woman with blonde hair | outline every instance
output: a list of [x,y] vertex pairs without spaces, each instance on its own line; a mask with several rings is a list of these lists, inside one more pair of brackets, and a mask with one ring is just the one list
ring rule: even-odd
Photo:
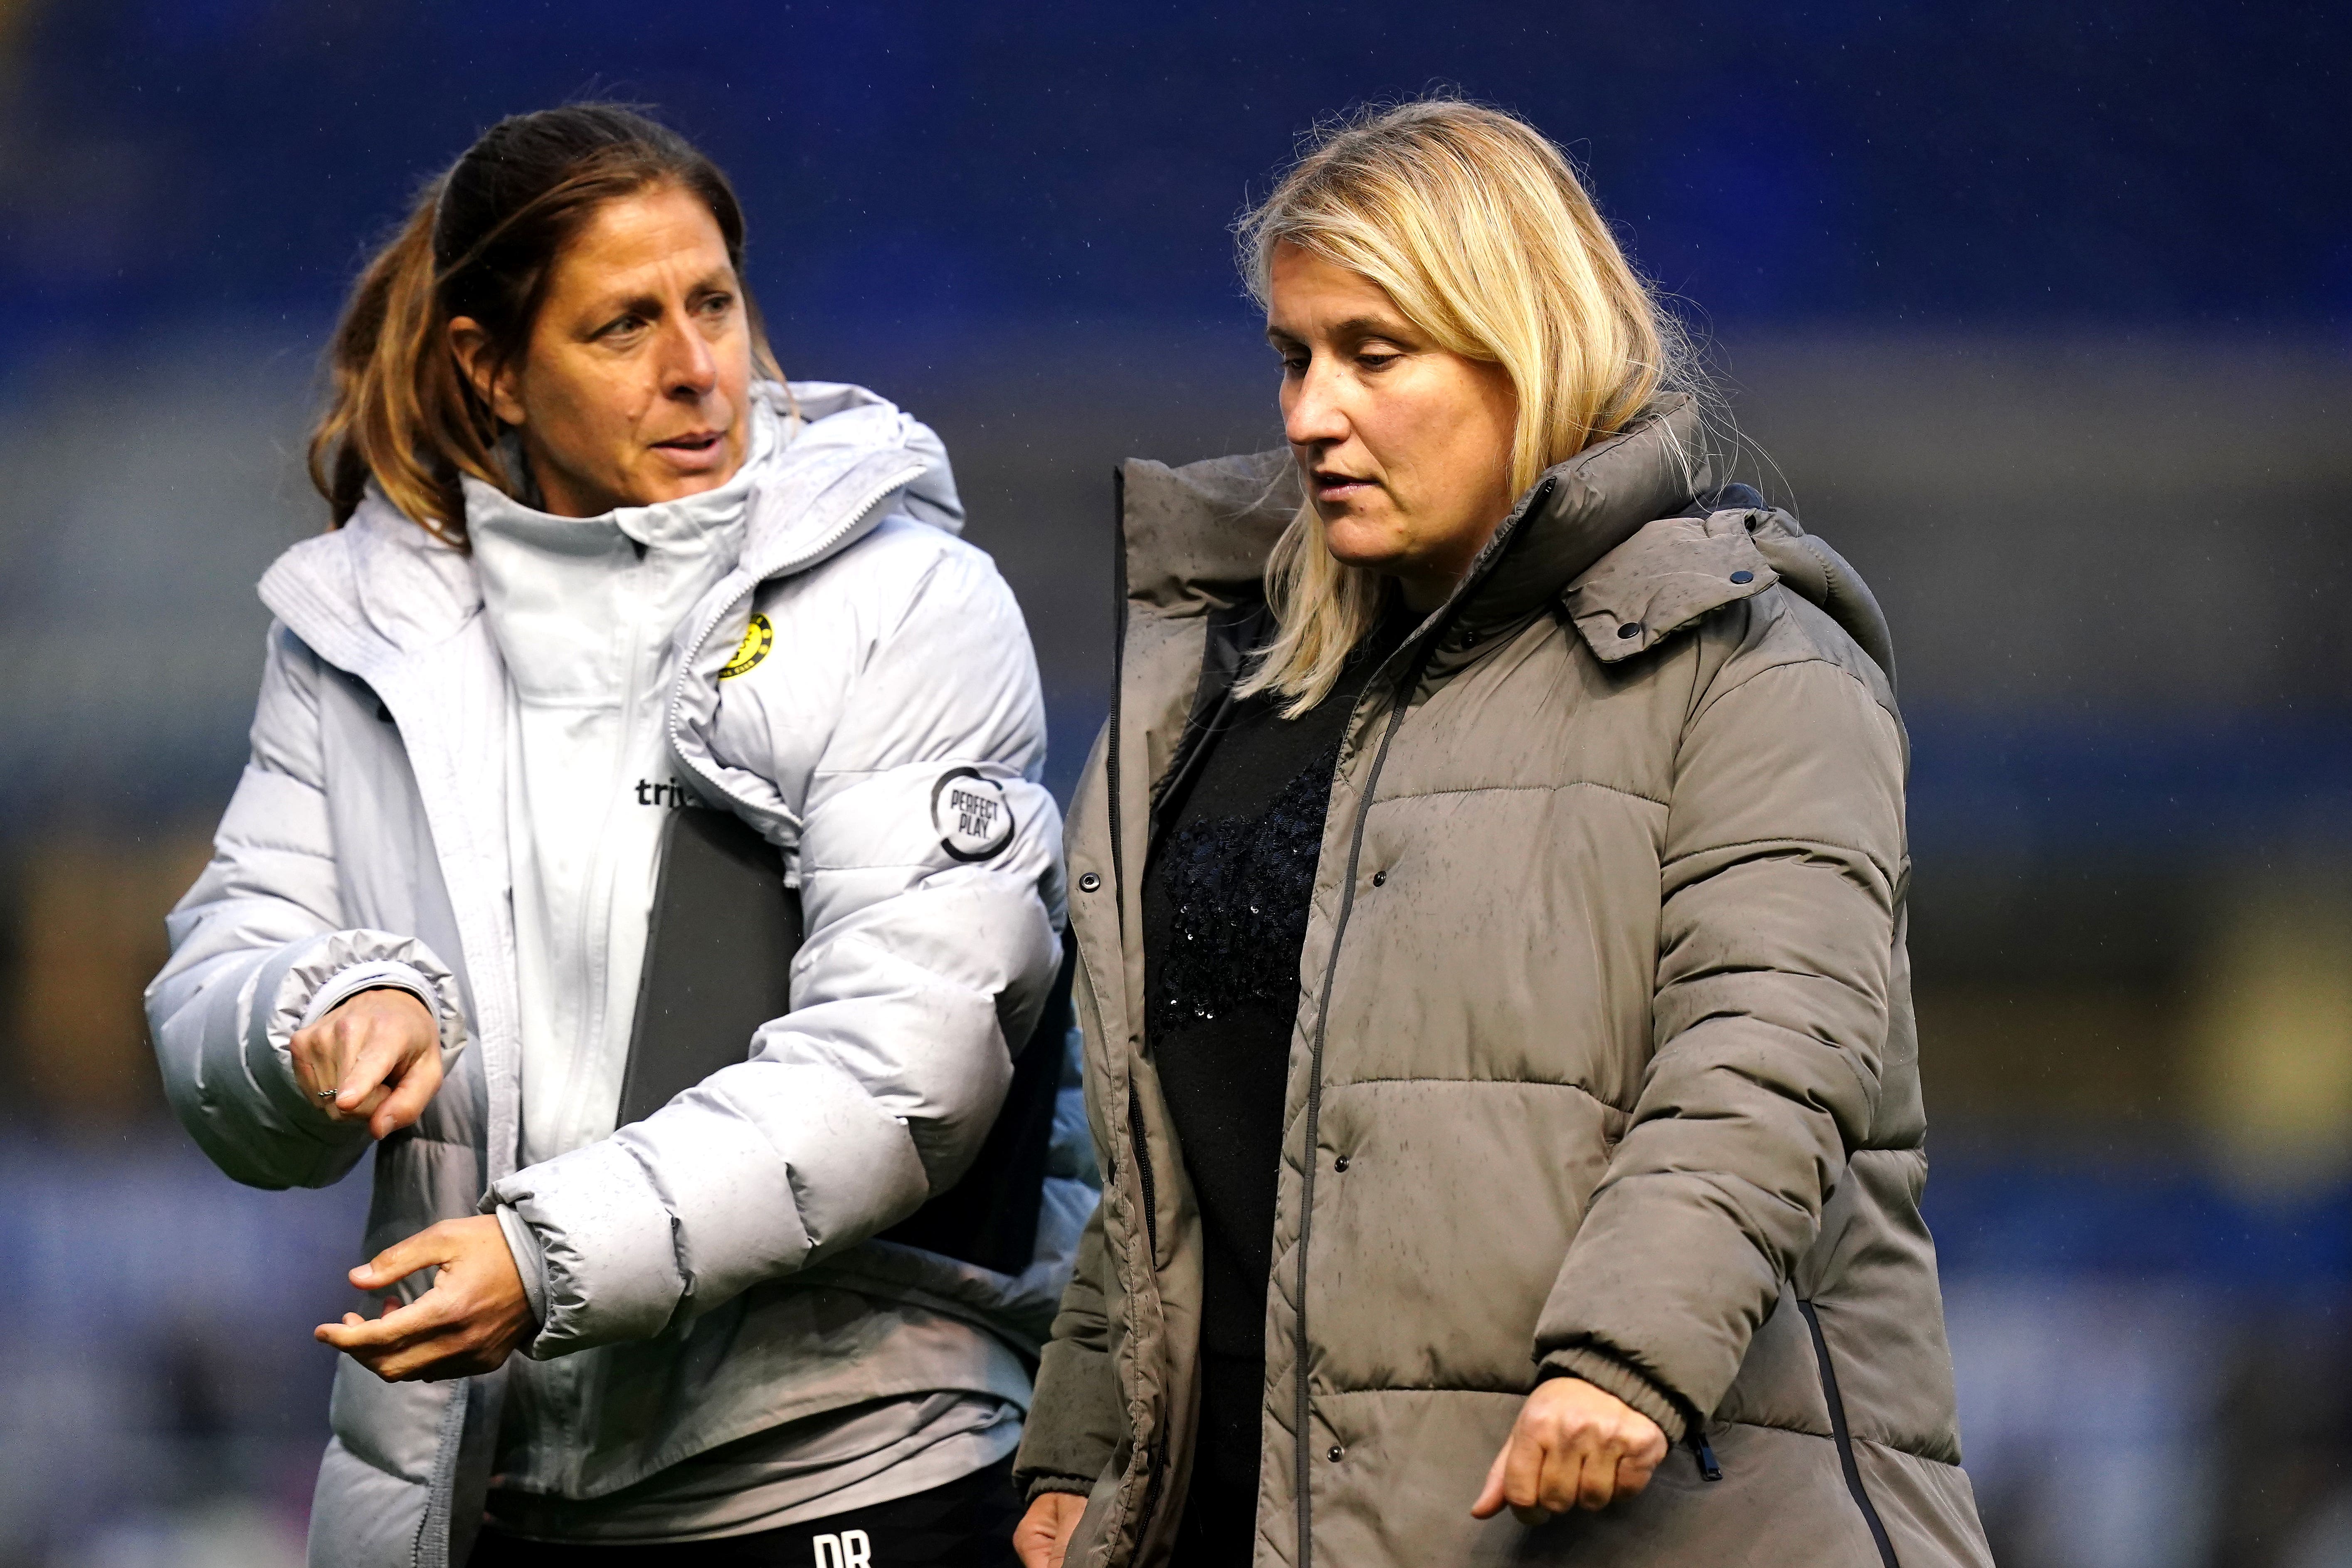
[[1047,1349],[1016,1472],[1033,1499],[1017,1541],[1026,1563],[1370,1567],[1465,1563],[1978,1564],[1989,1562],[1959,1455],[1933,1250],[1918,1215],[1924,1129],[1905,952],[1904,739],[1885,623],[1851,568],[1749,489],[1717,484],[1672,331],[1556,147],[1516,118],[1437,100],[1369,113],[1322,136],[1243,226],[1245,265],[1280,359],[1286,454],[1122,470],[1124,629],[1112,716],[1074,801],[1068,851],[1088,1102],[1106,1191]]
[[341,1568],[618,1563],[1003,1563],[1016,1510],[1005,1479],[1041,1342],[1092,1195],[1081,1148],[1054,1139],[1066,1030],[1053,1020],[1062,891],[1037,676],[1018,608],[985,555],[958,540],[963,511],[939,438],[872,392],[779,376],[742,278],[745,218],[719,168],[675,132],[623,106],[580,103],[504,120],[436,178],[360,279],[330,353],[334,392],[313,447],[332,527],[281,556],[260,584],[273,616],[248,763],[201,878],[169,919],[174,952],[148,997],[167,1093],[189,1131],[229,1176],[258,1186],[329,1185],[373,1151],[373,1201],[355,1308],[316,1333],[343,1353],[310,1520],[310,1563]]

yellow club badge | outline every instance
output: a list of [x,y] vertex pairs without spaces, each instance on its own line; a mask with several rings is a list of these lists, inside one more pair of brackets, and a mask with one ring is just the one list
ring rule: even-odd
[[774,637],[772,624],[764,614],[755,612],[751,616],[742,638],[733,655],[719,673],[719,680],[740,676],[759,665],[768,655],[773,646]]

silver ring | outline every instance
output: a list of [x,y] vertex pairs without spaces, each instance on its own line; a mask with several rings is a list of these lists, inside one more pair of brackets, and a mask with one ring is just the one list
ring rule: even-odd
[[337,1098],[341,1090],[335,1088],[318,1091],[316,1097],[322,1100],[331,1100]]

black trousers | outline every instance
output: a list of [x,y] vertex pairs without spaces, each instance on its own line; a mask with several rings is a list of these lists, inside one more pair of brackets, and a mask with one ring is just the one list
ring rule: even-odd
[[1011,1480],[1012,1456],[994,1465],[937,1489],[782,1529],[702,1542],[631,1545],[585,1545],[534,1542],[486,1528],[467,1561],[470,1568],[656,1568],[674,1563],[683,1568],[902,1568],[936,1564],[961,1568],[1015,1568],[1011,1539],[1023,1510]]

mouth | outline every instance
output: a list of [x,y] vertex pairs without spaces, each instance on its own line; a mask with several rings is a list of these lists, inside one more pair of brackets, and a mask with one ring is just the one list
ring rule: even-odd
[[1328,502],[1342,502],[1360,497],[1379,488],[1375,480],[1330,469],[1318,468],[1308,474],[1309,486],[1316,500]]
[[664,454],[672,461],[686,467],[699,467],[719,453],[725,438],[725,432],[718,430],[698,430],[654,443],[651,449]]

